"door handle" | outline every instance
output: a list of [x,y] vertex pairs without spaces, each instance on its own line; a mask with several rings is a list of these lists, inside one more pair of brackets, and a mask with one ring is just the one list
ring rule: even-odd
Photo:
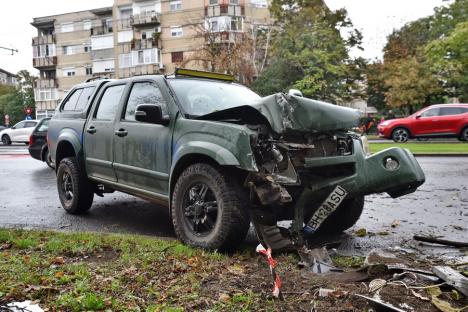
[[91,134],[93,134],[97,132],[96,128],[94,126],[90,126],[86,131]]
[[124,129],[120,129],[116,131],[115,130],[115,135],[119,136],[120,137],[124,137],[129,133]]

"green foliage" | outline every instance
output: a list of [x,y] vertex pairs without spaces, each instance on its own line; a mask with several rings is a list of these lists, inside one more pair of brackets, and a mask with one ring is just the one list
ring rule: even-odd
[[33,76],[26,70],[18,71],[18,86],[16,87],[0,85],[0,123],[3,123],[4,114],[10,115],[10,124],[12,125],[24,119],[25,114],[24,112],[25,108],[29,107],[34,108],[35,104],[34,95],[34,83],[37,78]]
[[[343,102],[359,94],[359,89],[355,83],[362,79],[363,60],[353,60],[349,58],[348,49],[359,44],[362,37],[358,30],[354,30],[345,10],[330,11],[321,0],[308,1],[274,0],[271,6],[272,15],[276,18],[277,28],[273,35],[270,64],[255,83],[254,88],[263,94],[278,92],[293,87],[301,90],[305,96],[333,102]],[[344,39],[339,32],[348,30],[348,38]]]

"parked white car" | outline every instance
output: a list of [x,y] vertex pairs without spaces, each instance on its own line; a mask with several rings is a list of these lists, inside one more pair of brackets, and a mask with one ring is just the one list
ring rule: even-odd
[[31,135],[38,122],[37,120],[24,120],[14,125],[13,127],[5,129],[0,132],[0,137],[3,145],[9,145],[14,142],[16,142],[28,144],[30,135]]

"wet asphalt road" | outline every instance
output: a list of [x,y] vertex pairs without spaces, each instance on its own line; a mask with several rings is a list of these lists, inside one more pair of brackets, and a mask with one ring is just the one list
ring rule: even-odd
[[[460,241],[468,241],[468,157],[419,157],[418,160],[426,175],[426,183],[414,193],[394,200],[385,194],[378,194],[367,197],[363,215],[355,227],[339,238],[329,238],[330,241],[339,240],[343,243],[340,249],[345,253],[365,253],[372,247],[401,248],[411,248],[422,255],[433,254],[452,256],[460,255],[456,249],[421,246],[410,239],[415,234],[433,235]],[[28,157],[26,146],[17,145],[8,147],[0,146],[0,227],[13,227],[59,229],[76,231],[119,232],[143,234],[170,238],[174,236],[167,208],[118,192],[107,194],[102,198],[95,196],[94,206],[87,214],[80,216],[67,215],[61,207],[56,190],[55,172],[48,168],[46,164]],[[362,239],[351,234],[358,228],[364,228],[371,233]],[[379,235],[378,232],[387,232],[389,235]],[[393,222],[396,226],[390,227]]]

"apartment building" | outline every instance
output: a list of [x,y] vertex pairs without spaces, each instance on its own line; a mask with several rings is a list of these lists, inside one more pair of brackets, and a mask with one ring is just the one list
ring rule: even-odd
[[[95,76],[106,76],[112,78],[122,78],[146,74],[172,73],[174,69],[205,43],[203,37],[198,35],[201,28],[222,34],[222,41],[229,42],[233,40],[240,34],[247,33],[255,26],[269,23],[268,0],[114,0],[114,7],[109,7],[44,17],[34,18],[31,24],[37,29],[38,35],[32,39],[33,53],[33,65],[40,73],[35,88],[36,110],[37,118],[51,116],[59,102],[72,86]],[[199,64],[187,64],[192,68],[199,68]]]
[[9,72],[0,68],[0,84],[12,86],[16,86],[17,82],[17,77],[16,75]]

